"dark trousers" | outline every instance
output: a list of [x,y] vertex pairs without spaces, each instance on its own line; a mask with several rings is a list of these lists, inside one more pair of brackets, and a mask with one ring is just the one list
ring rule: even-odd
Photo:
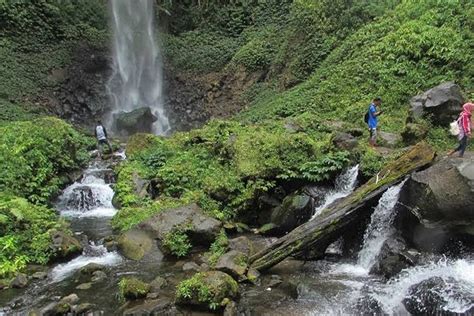
[[459,145],[458,146],[455,150],[455,152],[460,152],[460,156],[462,157],[463,156],[468,145],[468,137],[467,135],[463,135],[465,136],[459,141]]

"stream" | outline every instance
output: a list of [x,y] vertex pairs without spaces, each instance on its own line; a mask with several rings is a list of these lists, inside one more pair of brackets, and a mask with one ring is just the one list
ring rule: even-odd
[[[262,276],[259,285],[244,284],[238,307],[239,315],[314,315],[379,314],[402,315],[408,314],[403,304],[411,286],[434,277],[440,277],[445,281],[445,288],[432,290],[443,297],[442,310],[454,313],[463,313],[474,307],[474,261],[470,257],[451,259],[442,256],[425,258],[421,264],[404,270],[390,281],[368,273],[376,262],[383,243],[396,231],[392,226],[399,194],[404,182],[386,191],[375,208],[365,232],[362,247],[354,259],[328,259],[310,262],[305,262],[289,259],[276,266]],[[115,176],[109,163],[94,160],[84,172],[80,180],[66,188],[58,199],[56,207],[60,215],[71,222],[71,229],[85,246],[82,254],[72,260],[52,266],[46,279],[32,282],[25,290],[10,289],[0,293],[0,315],[24,315],[33,310],[40,314],[46,314],[60,298],[75,292],[82,302],[92,303],[98,315],[111,315],[122,314],[125,308],[133,308],[133,303],[123,307],[117,296],[117,284],[124,275],[133,275],[149,283],[157,276],[165,278],[170,285],[159,295],[172,302],[176,283],[194,272],[183,272],[183,264],[198,257],[192,257],[185,260],[166,259],[157,246],[139,262],[126,259],[106,243],[112,234],[110,220],[117,211],[112,204]],[[354,167],[339,176],[335,189],[328,192],[324,204],[329,204],[339,197],[347,195],[354,189],[358,169]],[[103,265],[106,278],[92,283],[79,271],[90,263]],[[210,315],[202,312],[185,311],[172,307],[173,314],[198,315]],[[89,287],[82,289],[77,287],[89,283]],[[331,247],[336,248],[340,246],[336,243]]]

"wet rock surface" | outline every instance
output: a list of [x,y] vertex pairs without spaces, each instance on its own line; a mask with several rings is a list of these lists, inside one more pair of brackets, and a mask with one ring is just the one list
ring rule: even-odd
[[241,280],[245,279],[245,274],[247,270],[248,264],[248,257],[243,253],[235,250],[231,250],[233,251],[228,252],[221,256],[216,264],[215,268],[220,271],[227,273],[233,277],[237,280]]
[[118,239],[118,247],[123,255],[128,258],[134,260],[140,260],[151,250],[154,240],[145,232],[137,229],[133,229],[128,231],[121,235]]
[[152,132],[152,126],[154,122],[158,119],[152,112],[150,107],[142,107],[129,112],[122,112],[114,114],[115,128],[120,134],[128,135],[132,135],[136,133],[148,133]]

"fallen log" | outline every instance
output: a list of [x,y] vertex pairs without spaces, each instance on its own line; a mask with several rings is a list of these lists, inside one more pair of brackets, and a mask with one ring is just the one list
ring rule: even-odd
[[412,147],[400,157],[385,167],[375,176],[348,196],[325,209],[318,217],[298,227],[269,246],[250,258],[251,268],[258,270],[265,270],[277,264],[289,256],[300,253],[306,249],[310,249],[323,252],[328,245],[340,236],[342,230],[356,221],[359,211],[364,208],[367,202],[381,194],[390,187],[400,182],[409,174],[431,163],[435,157],[435,153],[431,147],[423,142]]

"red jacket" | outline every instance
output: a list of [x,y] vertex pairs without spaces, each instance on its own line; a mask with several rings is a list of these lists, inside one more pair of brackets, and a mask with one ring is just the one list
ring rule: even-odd
[[459,122],[460,126],[462,129],[463,134],[468,135],[472,134],[471,133],[471,112],[474,108],[474,104],[472,103],[465,103],[463,107],[463,111],[460,115]]

